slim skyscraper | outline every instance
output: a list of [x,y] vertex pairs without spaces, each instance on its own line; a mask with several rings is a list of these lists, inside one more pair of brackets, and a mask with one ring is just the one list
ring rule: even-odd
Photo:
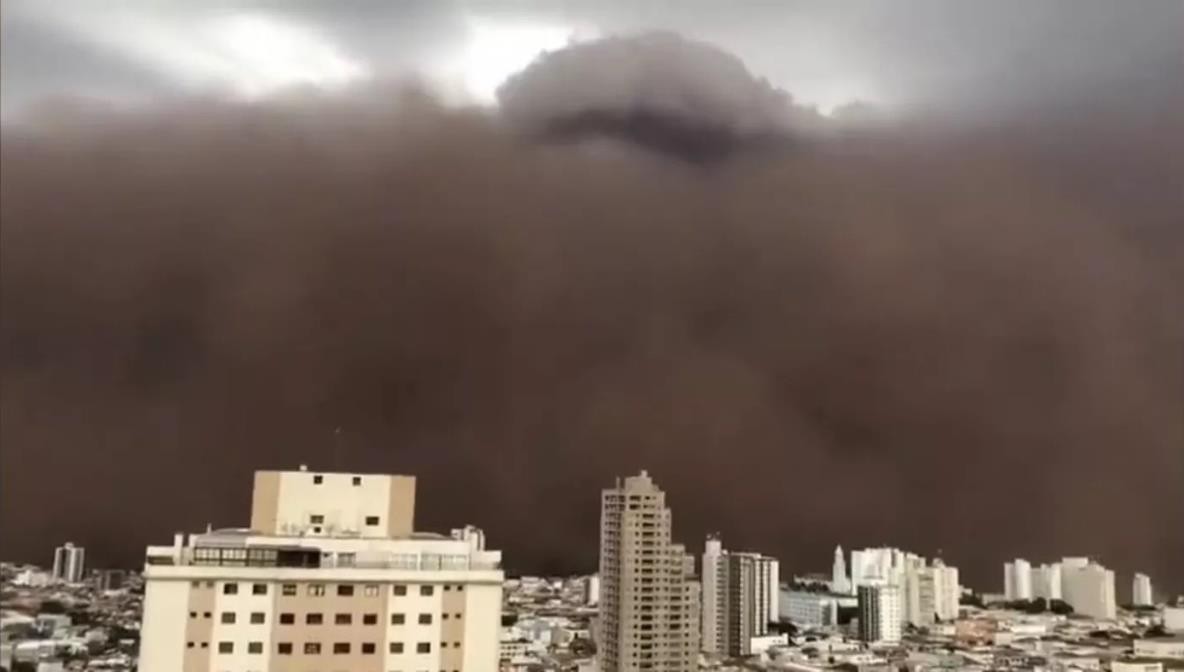
[[54,579],[68,583],[76,584],[81,582],[83,578],[85,559],[85,549],[67,541],[64,545],[55,549],[52,573]]
[[694,579],[694,558],[686,554],[683,546],[671,543],[672,517],[663,493],[643,470],[639,475],[617,480],[616,486],[602,491],[600,554],[601,605],[598,648],[601,672],[638,672],[642,671],[689,672],[696,670],[699,647],[699,585]]
[[704,651],[732,656],[751,655],[751,638],[768,634],[768,624],[778,618],[779,584],[779,564],[776,559],[756,553],[741,553],[724,550],[718,537],[711,536],[707,539],[703,556],[702,647]]
[[1150,606],[1154,604],[1151,580],[1148,575],[1141,573],[1136,573],[1133,578],[1132,593],[1132,603],[1136,606]]
[[847,570],[845,558],[841,545],[835,548],[832,570],[832,578],[831,589],[834,593],[845,594],[852,592],[852,586],[850,580],[847,575]]

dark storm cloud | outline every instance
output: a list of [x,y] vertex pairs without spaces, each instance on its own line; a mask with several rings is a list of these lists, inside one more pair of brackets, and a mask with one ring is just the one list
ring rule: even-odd
[[1184,208],[1179,190],[1184,113],[1176,73],[1134,98],[1097,97],[1100,104],[972,125],[945,118],[909,119],[831,135],[808,149],[735,155],[706,173],[644,151],[605,153],[525,141],[494,116],[439,107],[423,95],[378,90],[244,106],[203,102],[125,114],[65,110],[4,131],[0,201],[1,522],[7,555],[39,559],[54,541],[84,541],[98,562],[136,562],[139,547],[179,529],[244,522],[252,469],[296,466],[419,474],[421,526],[430,529],[471,521],[485,527],[514,570],[591,569],[595,556],[598,490],[618,475],[647,467],[671,494],[678,537],[694,545],[705,530],[723,530],[731,542],[779,555],[794,571],[825,567],[833,544],[892,543],[950,559],[980,588],[995,589],[999,561],[1014,555],[1094,554],[1123,571],[1148,570],[1161,585],[1181,586],[1184,464]]
[[782,146],[794,133],[806,134],[822,122],[815,112],[793,106],[787,94],[754,77],[736,57],[713,46],[666,32],[653,32],[636,35],[616,36],[580,43],[542,57],[498,88],[499,114],[521,131],[550,139],[617,138],[690,161],[713,161],[741,150]]
[[[1184,103],[1177,3],[1002,3],[761,3],[738,13],[716,3],[620,4],[217,3],[219,9],[247,6],[315,25],[353,56],[399,71],[454,40],[467,12],[497,19],[589,23],[616,32],[663,26],[722,45],[782,89],[817,76],[866,78],[894,100],[925,103],[925,112],[840,127],[800,145],[728,154],[707,172],[664,158],[689,136],[658,144],[630,122],[667,123],[670,110],[645,104],[624,120],[593,105],[559,114],[530,96],[509,117],[597,123],[577,129],[639,146],[638,151],[586,151],[598,144],[541,143],[491,113],[446,109],[425,96],[372,86],[338,96],[290,98],[248,106],[179,100],[133,114],[41,104],[38,116],[5,127],[0,156],[0,526],[4,555],[39,560],[64,538],[86,543],[95,562],[138,563],[139,549],[181,528],[245,522],[251,469],[296,466],[419,474],[421,526],[432,530],[469,521],[484,526],[513,569],[569,571],[594,565],[599,491],[614,476],[647,467],[671,494],[678,537],[694,546],[705,530],[722,530],[731,543],[779,555],[794,572],[828,567],[832,546],[889,543],[947,556],[980,589],[996,589],[999,561],[1082,552],[1184,589],[1184,228]],[[92,87],[158,93],[184,87],[36,20],[37,31],[21,27],[29,2],[4,2],[4,106],[13,91],[88,93]],[[589,85],[583,101],[621,99],[619,88]],[[191,13],[212,4],[151,3],[157,12]],[[751,77],[680,88],[750,87]]]

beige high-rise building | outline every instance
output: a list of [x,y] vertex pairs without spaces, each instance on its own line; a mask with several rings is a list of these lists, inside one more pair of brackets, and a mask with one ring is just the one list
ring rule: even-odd
[[145,596],[139,668],[142,672],[320,672],[338,670],[354,672],[496,672],[498,661],[503,572],[500,552],[486,550],[480,529],[465,527],[448,536],[413,531],[415,477],[312,472],[303,467],[298,471],[256,471],[250,528],[222,529],[174,537],[173,545],[148,547],[145,568]]
[[751,639],[769,634],[769,623],[777,621],[779,616],[779,564],[777,560],[760,554],[726,551],[717,536],[709,536],[705,544],[702,563],[701,649],[706,652],[734,656],[746,656],[752,654]]
[[663,493],[643,470],[639,475],[617,480],[616,486],[602,492],[600,560],[601,595],[598,651],[601,672],[691,672],[697,669],[699,645],[699,584],[694,578],[694,559],[682,545],[672,543],[672,517]]

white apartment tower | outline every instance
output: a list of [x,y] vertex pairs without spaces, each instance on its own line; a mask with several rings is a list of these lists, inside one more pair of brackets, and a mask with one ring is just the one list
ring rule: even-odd
[[918,627],[928,627],[938,621],[949,622],[958,618],[961,589],[957,568],[946,566],[941,559],[935,559],[931,565],[926,566],[923,560],[914,563],[906,568],[904,580],[901,585],[903,599],[904,621]]
[[145,593],[139,669],[143,672],[203,672],[242,671],[277,672],[427,670],[446,672],[496,672],[498,661],[503,572],[500,552],[486,550],[480,529],[466,526],[449,536],[413,531],[415,477],[306,471],[303,466],[299,471],[258,471],[255,475],[250,528],[223,529],[175,537],[172,546],[149,546],[144,571]]
[[1060,563],[1046,563],[1032,569],[1032,594],[1034,598],[1043,598],[1049,601],[1062,599],[1062,569]]
[[852,586],[847,574],[847,569],[843,550],[841,545],[835,548],[833,565],[832,566],[832,574],[831,591],[838,594],[848,594],[852,592]]
[[1114,572],[1087,558],[1066,558],[1061,562],[1063,600],[1069,604],[1077,613],[1100,619],[1114,619],[1116,615],[1115,579]]
[[672,515],[665,501],[665,494],[643,470],[639,475],[617,480],[616,486],[602,491],[599,575],[601,580],[599,643],[599,667],[602,672],[694,672],[697,668],[699,645],[699,585],[694,579],[694,557],[686,554],[683,546],[671,543]]
[[1136,573],[1133,578],[1132,589],[1132,603],[1136,606],[1151,606],[1154,604],[1151,580],[1149,576],[1142,573]]
[[55,549],[52,571],[52,577],[56,580],[73,584],[81,583],[83,579],[85,560],[85,549],[67,541],[64,545]]
[[776,559],[756,553],[738,553],[724,550],[718,537],[708,536],[702,560],[702,647],[704,651],[732,656],[746,656],[752,653],[751,638],[768,634],[768,623],[778,620],[779,588],[779,564]]
[[890,584],[865,582],[858,587],[858,624],[859,636],[862,641],[873,644],[892,644],[900,641],[902,635],[901,592],[898,586]]
[[1005,588],[1004,592],[1007,600],[1029,600],[1033,598],[1033,573],[1030,563],[1023,559],[1017,559],[1012,562],[1005,563],[1004,568]]

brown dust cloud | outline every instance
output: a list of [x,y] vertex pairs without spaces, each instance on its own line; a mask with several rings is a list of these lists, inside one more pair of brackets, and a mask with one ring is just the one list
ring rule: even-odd
[[[415,87],[371,84],[340,94],[295,93],[251,104],[186,99],[133,110],[62,100],[4,128],[0,190],[1,536],[6,557],[45,562],[54,543],[84,543],[94,564],[135,565],[146,543],[165,543],[173,531],[246,524],[252,470],[309,464],[312,469],[416,474],[420,481],[417,525],[430,530],[472,522],[484,528],[512,572],[590,572],[596,557],[599,488],[645,467],[670,494],[677,537],[696,549],[707,531],[721,531],[727,544],[778,555],[789,572],[827,569],[833,547],[889,544],[948,559],[970,584],[992,592],[1004,559],[1092,555],[1121,572],[1148,571],[1163,588],[1184,589],[1184,106],[1178,64],[1081,97],[973,111],[937,107],[890,113],[872,108],[822,117],[758,80],[727,55],[664,33],[582,47],[546,58],[503,86],[501,110],[448,107]],[[614,80],[621,62],[641,63]]]

